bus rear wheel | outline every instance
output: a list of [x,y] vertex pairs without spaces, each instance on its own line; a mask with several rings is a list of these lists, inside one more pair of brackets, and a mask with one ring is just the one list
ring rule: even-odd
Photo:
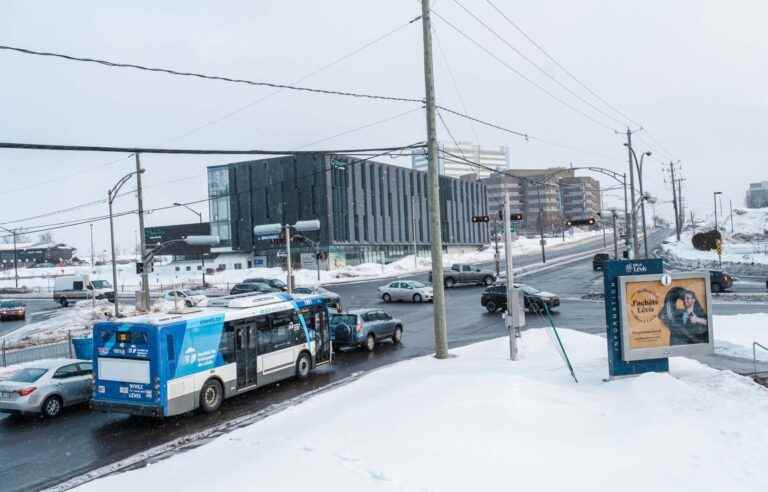
[[200,408],[206,413],[212,413],[217,411],[221,406],[223,399],[223,389],[221,384],[218,380],[212,379],[205,383],[200,393]]

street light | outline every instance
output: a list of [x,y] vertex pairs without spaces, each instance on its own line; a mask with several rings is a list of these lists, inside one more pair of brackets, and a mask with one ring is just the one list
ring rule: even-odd
[[713,193],[714,211],[714,219],[715,231],[719,230],[718,227],[717,206],[717,196],[722,194],[722,192],[720,191],[716,191]]
[[13,229],[13,230],[0,226],[0,230],[1,229],[12,234],[13,242],[14,271],[15,277],[15,286],[18,290],[18,268],[17,263],[18,265],[17,246],[17,229]]
[[[203,220],[202,212],[199,212],[185,204],[174,202],[173,205],[182,207],[188,210],[198,216],[200,224],[202,224]],[[200,256],[201,258],[202,280],[203,288],[207,287],[206,286],[206,277],[204,256],[204,252],[201,252]]]
[[321,227],[320,221],[316,219],[297,221],[294,225],[277,223],[260,225],[254,226],[253,231],[255,238],[260,239],[273,238],[280,235],[283,230],[286,247],[286,255],[287,287],[288,293],[292,293],[295,286],[293,277],[291,257],[291,236],[293,232],[300,232],[319,231]]
[[[642,174],[644,158],[653,155],[650,151],[643,152],[639,160],[633,148],[626,143],[623,145],[628,147],[633,158],[638,174],[638,179],[641,197],[644,197],[643,180]],[[641,201],[641,212],[644,242],[644,257],[648,259],[648,254],[647,231],[645,213],[644,200]],[[635,226],[635,216],[633,212],[632,218],[633,236],[636,241]]]
[[137,171],[133,171],[120,178],[116,184],[112,188],[108,190],[108,204],[109,210],[110,236],[112,260],[112,269],[114,296],[113,294],[115,318],[119,317],[117,272],[114,234],[113,211],[113,201],[118,195],[120,188],[133,176],[137,174]]

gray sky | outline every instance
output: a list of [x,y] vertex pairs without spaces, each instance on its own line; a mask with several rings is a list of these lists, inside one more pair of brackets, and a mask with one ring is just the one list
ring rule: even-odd
[[[655,152],[646,165],[646,188],[666,202],[672,194],[662,180],[661,163],[681,159],[686,179],[684,194],[699,216],[711,210],[712,191],[721,190],[741,206],[747,182],[767,179],[763,143],[768,140],[765,54],[768,44],[762,25],[768,6],[762,1],[567,1],[494,2],[562,64],[605,99],[648,129],[637,134],[636,149]],[[289,149],[298,147],[408,111],[412,104],[355,100],[283,91],[216,123],[208,124],[265,96],[273,90],[0,52],[2,75],[0,140],[70,144]],[[332,0],[321,2],[207,2],[186,0],[161,2],[135,1],[119,8],[108,2],[51,2],[5,1],[0,19],[0,44],[155,66],[268,81],[291,83],[413,18],[421,11],[417,1],[368,2]],[[462,110],[456,86],[468,113],[576,150],[529,141],[446,115],[451,132],[460,140],[474,140],[476,131],[482,145],[509,145],[514,167],[593,164],[624,171],[628,162],[622,138],[551,98],[454,32],[436,18],[436,90],[440,104]],[[0,154],[0,223],[104,198],[108,188],[134,165],[119,155],[2,150]],[[414,23],[358,54],[302,82],[309,86],[423,98],[421,24]],[[146,207],[206,198],[205,166],[239,159],[145,156]],[[433,8],[507,63],[561,99],[618,131],[627,126],[599,114],[551,81],[448,0],[438,0]],[[425,139],[423,111],[416,111],[388,122],[307,147],[318,149],[406,144]],[[551,63],[482,0],[460,0],[512,44],[580,96],[623,121]],[[106,214],[106,205],[102,204],[20,224],[37,225]],[[56,239],[69,242],[88,255],[88,225],[54,232]],[[174,210],[147,216],[148,225],[197,220],[187,210]],[[117,220],[120,247],[130,249],[138,223],[134,216]],[[108,245],[106,222],[95,224],[97,252]],[[135,208],[135,198],[128,196],[119,199],[116,210]],[[659,209],[671,216],[671,204],[661,204]]]

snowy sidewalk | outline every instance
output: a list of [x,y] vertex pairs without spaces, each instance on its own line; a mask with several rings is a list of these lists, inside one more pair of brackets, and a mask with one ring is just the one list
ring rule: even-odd
[[507,361],[507,339],[501,338],[456,349],[457,358],[441,361],[426,356],[379,369],[347,385],[319,395],[254,424],[222,436],[212,442],[147,467],[88,483],[77,490],[133,492],[138,484],[152,484],[152,489],[181,488],[186,492],[218,490],[417,491],[463,491],[520,490],[553,491],[643,491],[762,491],[768,489],[768,476],[763,471],[768,455],[768,429],[764,424],[768,409],[768,391],[750,380],[727,371],[716,371],[690,359],[672,358],[670,374],[652,374],[604,383],[607,372],[605,338],[562,329],[561,334],[581,383],[574,384],[543,330],[528,330],[522,336],[520,361]]

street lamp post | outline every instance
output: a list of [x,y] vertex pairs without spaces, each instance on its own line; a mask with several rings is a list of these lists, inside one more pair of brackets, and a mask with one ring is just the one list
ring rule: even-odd
[[108,200],[110,231],[110,237],[112,261],[113,290],[114,308],[115,318],[119,317],[118,284],[117,279],[116,257],[114,231],[113,210],[113,201],[117,196],[120,189],[133,175],[138,173],[134,171],[120,178],[113,188],[108,190]]
[[18,265],[17,242],[17,229],[13,229],[13,230],[0,226],[0,230],[1,229],[7,232],[11,233],[13,241],[13,250],[14,266],[15,288],[18,288],[18,278],[19,280],[18,271]]
[[[634,159],[638,174],[638,181],[641,197],[644,197],[643,179],[642,175],[644,158],[653,154],[649,151],[642,153],[639,162],[634,150],[630,146],[630,150]],[[647,231],[645,209],[645,200],[641,200],[641,212],[643,233],[644,257],[648,259],[648,252]]]
[[[195,210],[185,204],[174,202],[174,205],[182,207],[197,215],[199,219],[199,223],[203,223],[203,218],[202,213]],[[206,287],[206,276],[205,267],[204,252],[201,252],[200,256],[201,258],[202,280],[203,289]]]
[[713,193],[714,211],[714,222],[716,232],[718,230],[717,199],[718,195],[720,195],[723,193],[720,191],[716,191]]

